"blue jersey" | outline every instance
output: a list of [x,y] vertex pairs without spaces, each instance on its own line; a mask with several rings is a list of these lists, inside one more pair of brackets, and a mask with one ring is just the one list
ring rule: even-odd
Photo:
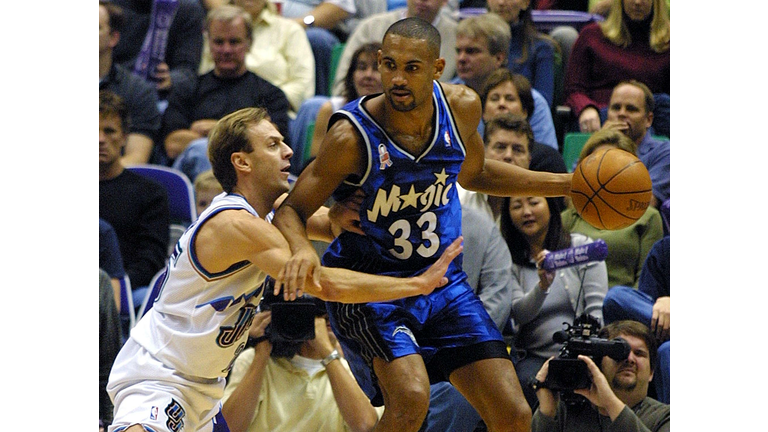
[[[360,187],[366,193],[360,209],[361,228],[367,236],[343,233],[329,246],[323,258],[323,265],[346,268],[366,273],[405,277],[420,273],[435,262],[444,251],[461,233],[461,207],[457,190],[457,178],[466,153],[442,87],[433,82],[433,133],[421,154],[411,154],[392,140],[366,109],[364,105],[370,96],[349,103],[331,117],[330,123],[342,119],[350,121],[358,131],[367,154],[365,171],[360,177],[347,179],[333,194],[338,201]],[[372,364],[375,357],[389,361],[412,354],[421,354],[432,380],[447,379],[453,369],[483,358],[510,358],[502,336],[467,282],[461,267],[461,254],[450,265],[446,273],[449,283],[427,295],[410,297],[387,302],[352,304],[328,302],[329,320],[359,385],[375,405],[382,405],[383,399]]]
[[[443,252],[461,233],[461,208],[457,192],[457,176],[467,153],[442,88],[438,83],[433,82],[433,133],[426,147],[421,154],[412,154],[392,140],[366,109],[363,104],[373,96],[365,97],[351,102],[335,113],[330,123],[343,118],[349,120],[361,135],[367,155],[366,169],[362,177],[349,178],[333,193],[337,201],[359,187],[366,193],[360,211],[361,229],[366,233],[365,237],[346,233],[337,238],[329,247],[323,258],[324,265],[347,268],[367,273],[405,277],[420,273],[435,262]],[[449,267],[447,275],[451,281],[463,278],[460,256]]]

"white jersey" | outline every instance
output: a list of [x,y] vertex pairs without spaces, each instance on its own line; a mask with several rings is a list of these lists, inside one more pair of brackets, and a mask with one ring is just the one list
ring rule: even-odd
[[244,348],[257,306],[262,296],[262,284],[266,275],[252,263],[245,261],[234,264],[227,270],[219,273],[212,273],[203,268],[196,258],[192,245],[200,228],[210,217],[224,210],[239,209],[246,210],[258,218],[256,212],[241,195],[222,193],[216,197],[195,223],[183,234],[169,260],[167,277],[154,305],[130,333],[132,338],[165,365],[188,376],[210,379],[226,376],[235,358]]
[[132,424],[139,423],[161,430],[176,430],[209,432],[214,430],[214,417],[219,412],[226,376],[237,355],[244,349],[257,306],[261,298],[265,273],[248,261],[236,263],[224,272],[211,273],[201,266],[192,247],[201,226],[214,215],[225,210],[245,210],[257,217],[257,213],[241,195],[222,193],[216,197],[195,223],[181,236],[169,260],[163,284],[153,306],[131,331],[131,335],[114,362],[107,389],[115,405],[115,420],[108,430],[117,432]]

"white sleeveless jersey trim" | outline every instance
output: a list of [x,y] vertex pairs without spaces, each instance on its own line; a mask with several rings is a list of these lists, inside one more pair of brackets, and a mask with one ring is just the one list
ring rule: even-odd
[[454,135],[458,140],[458,144],[465,157],[466,155],[466,148],[458,128],[451,108],[444,90],[440,82],[438,81],[434,81],[439,93],[441,99],[443,103],[438,103],[437,97],[433,92],[433,95],[438,112],[436,117],[439,117],[439,110],[444,107],[450,123],[450,126]]
[[245,210],[257,217],[257,213],[241,195],[222,193],[216,197],[193,225],[181,236],[168,263],[168,276],[152,308],[137,324],[131,332],[132,338],[165,365],[187,375],[207,379],[226,377],[234,359],[244,348],[250,326],[263,290],[263,284],[266,274],[250,262],[238,262],[225,271],[217,273],[208,272],[199,263],[191,246],[200,228],[206,221],[225,210]]

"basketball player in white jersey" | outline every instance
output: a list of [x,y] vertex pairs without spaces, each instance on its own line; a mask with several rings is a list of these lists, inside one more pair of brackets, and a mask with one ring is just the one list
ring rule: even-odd
[[[144,432],[148,431],[193,432],[229,431],[220,410],[226,376],[236,356],[244,349],[251,323],[262,295],[262,283],[268,274],[277,280],[275,294],[280,290],[281,272],[291,253],[287,242],[268,217],[276,200],[289,189],[288,176],[292,152],[262,108],[247,108],[228,115],[219,121],[209,136],[209,155],[215,175],[224,189],[179,240],[160,281],[163,285],[152,308],[136,325],[113,365],[107,390],[115,405],[114,420],[108,431]],[[309,277],[305,285],[307,293],[325,300],[351,303],[381,301],[428,293],[448,282],[444,276],[449,264],[462,250],[460,237],[433,266],[419,276],[408,278],[374,276],[337,268],[321,267]],[[328,242],[332,237],[327,211],[317,213],[308,220],[307,233]],[[296,299],[300,292],[284,293],[284,298]]]

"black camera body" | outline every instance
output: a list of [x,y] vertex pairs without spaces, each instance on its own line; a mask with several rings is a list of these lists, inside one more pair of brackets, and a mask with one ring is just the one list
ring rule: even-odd
[[293,301],[285,301],[281,295],[273,295],[274,279],[268,276],[264,283],[264,292],[260,307],[262,311],[272,310],[271,323],[265,328],[265,335],[269,337],[271,342],[300,342],[315,339],[315,318],[326,313],[324,301],[308,295],[305,295]]
[[553,341],[564,344],[558,357],[551,360],[544,386],[554,391],[565,392],[570,392],[576,389],[589,388],[591,384],[590,376],[587,365],[576,357],[583,355],[590,357],[599,366],[603,357],[607,356],[617,361],[626,360],[630,351],[630,346],[623,338],[616,338],[612,340],[600,338],[596,335],[600,327],[599,321],[594,316],[583,314],[571,325],[564,322],[565,330],[556,332],[553,336]]

